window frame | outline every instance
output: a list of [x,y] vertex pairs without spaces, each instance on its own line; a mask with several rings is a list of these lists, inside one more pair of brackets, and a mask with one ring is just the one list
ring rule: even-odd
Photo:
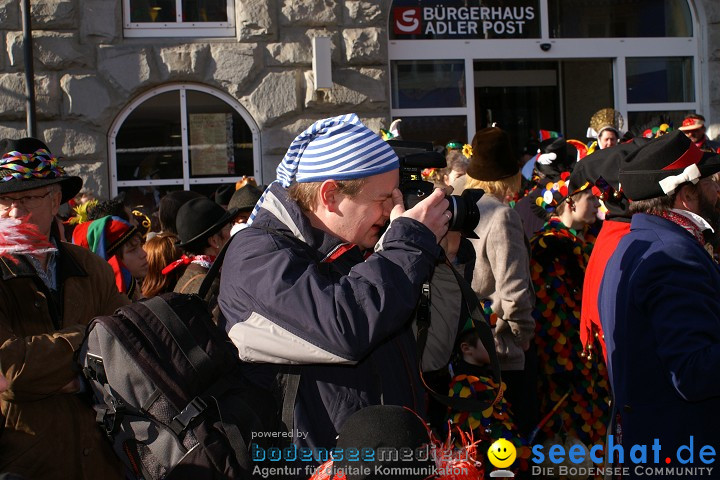
[[226,0],[228,22],[182,22],[182,0],[176,0],[176,22],[132,22],[130,18],[130,0],[122,0],[123,32],[126,38],[169,37],[184,37],[188,38],[203,37],[236,37],[235,22],[235,11],[234,0]]
[[[255,180],[259,184],[263,184],[260,130],[253,118],[237,100],[223,92],[202,85],[192,84],[170,84],[154,88],[133,99],[120,113],[113,122],[108,134],[108,149],[110,188],[111,196],[115,197],[119,193],[119,188],[128,187],[153,186],[182,186],[184,190],[190,190],[191,185],[235,183],[241,176],[206,177],[192,178],[190,170],[189,145],[189,130],[187,122],[187,90],[196,91],[214,96],[225,103],[236,111],[246,123],[252,134],[253,146],[253,168]],[[180,103],[182,146],[183,178],[179,178],[148,180],[119,180],[117,170],[117,149],[116,138],[124,122],[135,109],[151,98],[161,94],[174,91],[178,92]]]
[[[706,59],[708,54],[705,44],[705,27],[697,19],[703,18],[701,1],[686,0],[692,17],[693,37],[628,38],[550,38],[547,0],[540,0],[540,39],[475,39],[415,40],[393,40],[388,38],[388,68],[391,73],[393,61],[422,60],[465,59],[466,108],[433,108],[391,109],[390,118],[425,116],[467,115],[468,138],[472,138],[476,132],[474,60],[561,60],[607,58],[612,59],[615,105],[609,105],[622,114],[627,125],[628,112],[661,112],[671,110],[681,110],[705,112],[709,111],[709,79]],[[627,98],[626,57],[690,57],[694,59],[693,66],[695,101],[679,103],[657,103],[629,104]],[[389,92],[393,95],[393,79],[388,75]],[[541,48],[542,44],[551,45],[548,50]],[[392,10],[388,15],[388,23],[392,18]],[[394,99],[390,97],[389,102],[393,105]]]

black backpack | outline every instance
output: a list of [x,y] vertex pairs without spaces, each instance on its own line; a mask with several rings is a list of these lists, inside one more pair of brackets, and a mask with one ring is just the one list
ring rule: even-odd
[[113,315],[94,318],[88,326],[86,338],[79,353],[79,361],[93,392],[98,421],[110,439],[117,454],[138,479],[203,479],[250,478],[252,466],[248,449],[252,431],[269,431],[273,426],[261,423],[257,410],[274,403],[272,395],[250,385],[242,375],[242,366],[236,350],[224,332],[214,325],[205,302],[197,295],[169,293],[122,307]]

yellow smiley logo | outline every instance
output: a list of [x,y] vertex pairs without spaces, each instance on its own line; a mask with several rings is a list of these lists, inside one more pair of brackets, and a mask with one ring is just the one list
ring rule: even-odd
[[512,443],[505,439],[502,438],[495,441],[488,450],[488,459],[492,465],[498,468],[507,468],[516,460],[516,448]]

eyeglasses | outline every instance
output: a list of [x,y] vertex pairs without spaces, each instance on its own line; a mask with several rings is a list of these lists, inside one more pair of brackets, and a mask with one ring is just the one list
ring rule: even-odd
[[16,205],[22,204],[25,208],[35,208],[41,205],[43,199],[47,197],[51,192],[49,191],[42,195],[34,195],[15,198],[14,197],[0,196],[0,209],[10,209],[14,203]]

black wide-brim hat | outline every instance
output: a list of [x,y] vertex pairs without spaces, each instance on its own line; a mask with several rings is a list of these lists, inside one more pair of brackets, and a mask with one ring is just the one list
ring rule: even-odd
[[183,248],[191,246],[204,239],[206,239],[218,232],[227,224],[238,216],[239,210],[235,208],[226,211],[219,205],[205,197],[190,200],[179,208],[176,219],[176,224],[179,240],[176,246]]
[[236,191],[234,193],[228,204],[228,208],[237,208],[240,212],[245,211],[252,210],[261,197],[263,192],[257,187],[248,184]]
[[[0,195],[31,190],[59,183],[62,193],[61,203],[65,203],[76,196],[83,186],[83,180],[79,177],[66,175],[63,168],[58,164],[58,159],[52,155],[46,145],[40,140],[30,137],[15,140],[11,139],[0,139]],[[13,153],[14,151],[22,154],[23,158]]]
[[720,156],[716,154],[703,152],[682,132],[678,130],[654,139],[622,160],[619,175],[620,186],[625,195],[632,201],[651,199],[666,195],[660,185],[660,181],[682,174],[686,168],[693,164],[697,165],[702,179],[720,171]]
[[214,199],[217,204],[223,206],[227,206],[235,191],[236,191],[234,182],[233,184],[225,184],[217,188],[214,194]]

